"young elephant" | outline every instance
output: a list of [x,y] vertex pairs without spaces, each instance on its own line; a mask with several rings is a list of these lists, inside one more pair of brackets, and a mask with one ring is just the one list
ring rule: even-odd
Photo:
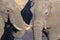
[[[29,29],[30,29],[31,25],[28,25],[24,22],[20,13],[21,10],[19,10],[18,5],[15,0],[0,0],[0,39],[4,32],[4,26],[5,24],[3,23],[7,22],[9,16],[10,21],[17,30],[21,31],[20,33],[22,33],[20,34],[18,35],[22,36],[24,35],[20,35],[25,33],[24,32],[24,31]],[[16,33],[13,33],[14,37],[15,35],[14,34]],[[22,30],[23,30],[23,31],[22,31]]]
[[52,0],[54,1],[50,0],[34,0],[31,2],[31,6],[33,2],[34,3],[31,9],[31,11],[33,14],[33,18],[34,26],[33,24],[34,36],[34,40],[42,40],[42,34],[43,26],[45,28],[49,28],[47,29],[48,33],[49,40],[60,40],[60,1],[58,0]]
[[51,4],[51,11],[47,17],[46,20],[46,27],[49,28],[48,30],[49,36],[48,34],[49,40],[60,40],[60,1],[58,0],[52,0],[54,1],[50,0]]

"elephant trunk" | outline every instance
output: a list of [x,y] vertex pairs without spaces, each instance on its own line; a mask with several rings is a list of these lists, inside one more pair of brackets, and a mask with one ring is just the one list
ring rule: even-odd
[[16,10],[13,11],[15,12],[11,12],[9,15],[10,20],[14,27],[19,30],[27,30],[31,28],[31,25],[28,25],[24,22],[19,10],[14,11]]

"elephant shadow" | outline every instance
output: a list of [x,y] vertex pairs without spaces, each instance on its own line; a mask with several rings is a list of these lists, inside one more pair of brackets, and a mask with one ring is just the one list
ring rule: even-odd
[[[13,31],[17,31],[19,30],[15,29],[11,23],[9,17],[7,22],[5,22],[4,33],[1,38],[1,40],[14,40],[14,38],[12,34]],[[32,14],[30,10],[31,6],[31,1],[29,0],[21,12],[21,15],[25,23],[29,24],[31,19],[32,19]]]

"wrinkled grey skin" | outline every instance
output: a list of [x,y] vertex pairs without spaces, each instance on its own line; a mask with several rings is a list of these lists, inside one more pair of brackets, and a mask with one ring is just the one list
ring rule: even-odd
[[[8,21],[8,16],[10,20],[10,21],[16,29],[20,31],[16,33],[14,32],[13,31],[13,36],[16,37],[22,37],[24,34],[25,30],[28,30],[26,28],[28,27],[26,23],[26,26],[25,23],[22,18],[20,11],[18,8],[18,6],[14,0],[0,0],[0,39],[4,32],[4,26],[6,25],[3,23]],[[18,28],[16,28],[16,27],[17,27]],[[18,34],[19,34],[19,35],[18,36]]]
[[[32,6],[31,11],[33,15],[33,20],[32,20],[33,21],[34,40],[42,40],[42,30],[43,30],[43,26],[46,30],[48,34],[48,38],[49,38],[49,40],[60,40],[60,1],[59,0],[53,0],[53,1],[52,0],[34,0],[31,2],[31,6]],[[35,3],[33,4],[33,3]],[[33,5],[33,6],[32,5]],[[47,29],[48,28],[48,29]]]

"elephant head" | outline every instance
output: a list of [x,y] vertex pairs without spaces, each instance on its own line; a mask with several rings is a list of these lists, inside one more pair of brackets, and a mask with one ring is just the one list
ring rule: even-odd
[[[30,29],[31,27],[31,25],[28,25],[24,22],[20,12],[22,10],[18,8],[19,5],[15,2],[17,1],[11,0],[0,0],[0,38],[3,34],[4,30],[4,22],[7,22],[9,16],[10,21],[14,27],[18,30],[19,30],[19,32],[16,34],[20,33],[19,35],[21,36],[21,34],[24,34],[24,31]],[[14,33],[12,34],[15,36],[17,35]],[[15,34],[16,35],[14,35],[14,34]]]

